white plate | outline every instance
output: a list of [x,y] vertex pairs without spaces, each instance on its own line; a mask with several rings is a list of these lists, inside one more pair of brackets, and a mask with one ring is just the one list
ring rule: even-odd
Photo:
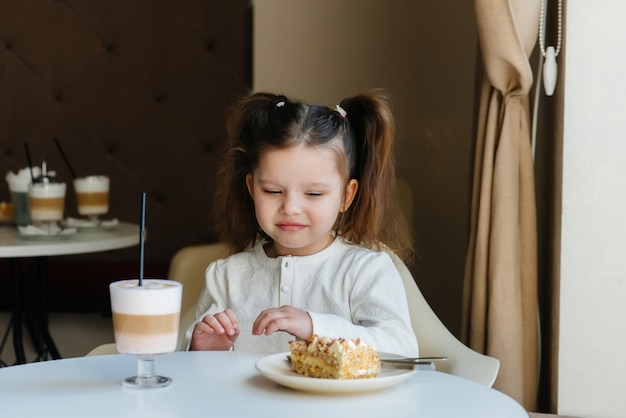
[[60,228],[49,231],[43,230],[30,225],[25,227],[18,227],[19,234],[21,238],[25,239],[34,240],[58,240],[65,239],[77,232],[75,228]]
[[286,352],[271,355],[260,360],[256,364],[257,370],[264,376],[278,384],[295,389],[309,392],[330,393],[355,393],[372,391],[384,389],[398,384],[412,376],[416,371],[410,368],[383,367],[379,376],[375,378],[343,380],[307,377],[292,371],[289,363],[286,357],[291,353]]
[[116,228],[119,223],[118,219],[114,218],[110,220],[105,220],[99,219],[95,222],[85,218],[71,218],[69,217],[62,222],[66,227],[75,228],[81,231],[89,232],[102,231],[108,231]]

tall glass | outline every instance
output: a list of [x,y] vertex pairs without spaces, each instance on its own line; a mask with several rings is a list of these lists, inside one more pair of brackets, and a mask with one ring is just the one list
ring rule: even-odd
[[109,203],[110,181],[108,176],[100,175],[93,175],[91,176],[82,177],[74,179],[74,187],[77,199],[77,209],[79,214],[83,216],[87,216],[92,222],[97,223],[99,215],[103,215],[107,213],[109,209]]
[[29,188],[29,196],[30,218],[34,224],[43,227],[55,227],[59,221],[63,220],[65,203],[66,183],[49,182],[44,182],[32,183]]
[[136,355],[138,359],[138,371],[136,376],[129,377],[122,381],[122,386],[134,388],[154,388],[165,387],[171,383],[171,378],[157,375],[155,371],[154,361],[157,356],[175,351],[177,345],[182,293],[182,284],[178,282],[164,279],[143,279],[140,287],[138,279],[115,281],[109,285],[115,340],[118,352],[126,354]]
[[17,226],[27,226],[31,224],[29,200],[29,189],[32,182],[32,178],[39,178],[41,174],[41,169],[37,166],[30,168],[31,167],[22,168],[15,173],[11,171],[7,173],[6,178],[11,195],[11,198],[13,205],[15,221]]
[[6,177],[10,192],[14,210],[15,222],[17,226],[26,226],[31,224],[29,201],[29,189],[31,182],[30,173],[25,170],[22,170],[16,175],[10,171]]

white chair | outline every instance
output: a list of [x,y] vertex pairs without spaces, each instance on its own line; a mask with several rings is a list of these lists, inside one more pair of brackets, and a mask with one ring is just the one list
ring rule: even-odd
[[[394,261],[403,279],[408,300],[411,319],[413,328],[418,340],[421,356],[447,356],[449,360],[435,363],[438,370],[479,382],[488,386],[492,386],[497,376],[500,365],[499,360],[479,353],[466,346],[451,333],[440,320],[428,304],[418,287],[408,268],[399,258],[395,257]],[[413,218],[413,194],[409,183],[403,179],[397,179],[398,199],[403,213],[411,226]]]
[[[188,246],[181,249],[174,255],[170,264],[168,278],[183,283],[183,291],[179,332],[179,344],[183,342],[187,328],[192,324],[195,319],[195,310],[198,299],[205,285],[205,271],[209,264],[218,259],[227,257],[230,253],[227,245],[223,243],[213,243],[211,244]],[[180,345],[179,349],[183,349]]]
[[423,296],[409,270],[405,264],[398,258],[394,256],[394,261],[403,279],[408,301],[412,325],[419,344],[420,356],[446,356],[449,360],[436,362],[437,370],[478,382],[487,386],[492,386],[496,379],[501,364],[498,359],[476,352],[465,345],[450,332],[433,311]]
[[[167,278],[173,280],[183,283],[183,290],[181,308],[181,315],[179,329],[179,344],[183,343],[186,330],[195,319],[195,306],[199,296],[204,286],[205,276],[204,274],[207,267],[211,262],[217,259],[226,257],[229,253],[227,245],[222,243],[214,243],[210,244],[190,246],[180,249],[173,257],[170,264]],[[115,343],[107,343],[96,347],[86,355],[94,355],[117,354]]]

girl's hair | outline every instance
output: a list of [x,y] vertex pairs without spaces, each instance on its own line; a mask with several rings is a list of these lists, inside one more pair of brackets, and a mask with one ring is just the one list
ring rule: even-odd
[[310,105],[291,101],[284,96],[267,93],[257,93],[237,100],[231,108],[227,122],[227,148],[225,158],[219,171],[215,207],[215,216],[220,237],[234,252],[243,251],[265,236],[257,223],[253,201],[246,187],[246,175],[254,171],[264,150],[289,147],[300,144],[326,147],[336,151],[340,165],[345,169],[346,185],[351,178],[358,180],[358,189],[354,200],[346,212],[339,215],[335,227],[336,233],[348,241],[375,250],[390,250],[408,262],[413,254],[411,234],[398,204],[394,150],[395,124],[387,97],[381,89],[343,99],[336,109],[321,105]]

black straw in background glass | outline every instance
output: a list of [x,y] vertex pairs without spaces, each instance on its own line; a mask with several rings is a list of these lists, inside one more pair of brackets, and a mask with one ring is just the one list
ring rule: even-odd
[[33,171],[33,167],[29,149],[27,143],[24,143],[25,153],[26,151],[27,162],[30,170],[31,178],[33,185],[35,182],[35,180]]
[[145,231],[145,222],[146,200],[146,193],[144,192],[142,193],[141,208],[141,215],[140,238],[140,265],[139,282],[139,286],[142,286],[143,282],[144,272],[144,253]]
[[71,166],[67,157],[63,150],[59,141],[56,137],[54,137],[54,141],[71,175],[73,179],[77,178],[75,173]]

